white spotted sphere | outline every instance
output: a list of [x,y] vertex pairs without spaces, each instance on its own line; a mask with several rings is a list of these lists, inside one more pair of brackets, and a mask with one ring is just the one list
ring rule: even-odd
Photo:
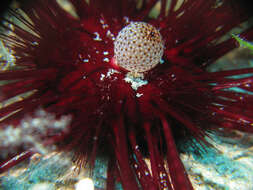
[[132,22],[123,28],[118,34],[114,43],[114,52],[116,64],[130,72],[134,74],[141,74],[144,72],[148,71],[156,66],[160,61],[163,55],[164,48],[164,44],[160,33],[155,27],[150,24],[143,22]]

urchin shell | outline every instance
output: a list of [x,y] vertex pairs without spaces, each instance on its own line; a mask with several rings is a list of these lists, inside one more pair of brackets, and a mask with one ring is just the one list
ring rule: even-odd
[[130,72],[137,73],[142,73],[147,71],[151,69],[157,65],[160,61],[162,57],[164,48],[162,37],[159,31],[155,27],[150,24],[143,22],[132,22],[123,28],[118,34],[114,43],[114,55],[115,53],[116,64]]

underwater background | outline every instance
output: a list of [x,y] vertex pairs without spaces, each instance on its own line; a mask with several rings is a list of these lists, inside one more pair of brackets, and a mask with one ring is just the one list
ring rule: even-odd
[[[253,190],[253,135],[235,131],[227,133],[227,132],[214,133],[210,134],[212,140],[207,139],[214,147],[205,147],[205,151],[200,145],[199,148],[203,150],[200,153],[194,148],[189,145],[185,142],[180,145],[184,152],[180,156],[183,162],[194,188],[197,190]],[[106,183],[107,159],[98,157],[92,174],[88,168],[77,171],[74,164],[71,160],[73,155],[70,152],[69,154],[57,152],[53,150],[45,150],[46,154],[36,154],[30,159],[23,162],[0,175],[0,190],[69,190],[78,189],[78,182],[88,177],[92,179],[96,190],[103,189]],[[219,60],[209,68],[210,72],[221,70],[226,70],[236,68],[244,68],[253,67],[253,51],[245,47],[239,47]],[[2,70],[15,68],[15,58],[0,40],[0,60],[9,60],[0,65]],[[21,143],[16,139],[20,138],[21,132],[13,130],[14,131],[0,131],[0,146],[4,143]],[[50,123],[63,121],[57,121],[51,116],[40,115],[37,119],[35,125],[41,126],[45,125],[45,119],[51,118]],[[59,1],[68,11],[72,11],[71,6],[64,0]],[[4,150],[0,150],[1,155],[7,154]],[[117,183],[118,189],[122,189],[121,185]],[[251,21],[247,24],[252,24]]]

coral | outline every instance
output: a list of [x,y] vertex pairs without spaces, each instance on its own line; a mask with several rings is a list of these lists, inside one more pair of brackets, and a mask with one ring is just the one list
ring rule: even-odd
[[[54,135],[67,130],[67,126],[68,126],[71,120],[71,116],[62,116],[57,120],[53,114],[46,113],[43,109],[39,109],[31,116],[27,116],[23,118],[18,126],[8,126],[3,129],[0,129],[0,148],[2,149],[1,154],[1,158],[7,158],[7,156],[12,154],[18,152],[19,147],[24,147],[27,149],[31,148],[35,148],[39,152],[44,154],[48,153],[48,148],[44,147],[42,143],[43,141],[43,137],[48,136],[54,136]],[[53,146],[49,149],[53,150]]]
[[[77,17],[67,12],[54,0],[38,0],[16,10],[10,10],[9,14],[17,18],[20,24],[16,24],[7,18],[3,26],[10,34],[1,33],[0,37],[8,48],[12,50],[16,60],[16,69],[0,72],[0,81],[6,82],[1,87],[1,101],[6,103],[13,98],[25,94],[24,98],[14,100],[0,109],[1,122],[2,126],[10,125],[17,126],[26,115],[33,114],[40,106],[47,111],[55,114],[57,118],[63,115],[71,115],[72,119],[66,130],[53,135],[45,135],[43,138],[46,143],[55,143],[59,149],[75,151],[76,155],[76,161],[81,167],[88,161],[93,167],[97,155],[106,155],[109,159],[107,174],[107,189],[114,189],[116,181],[120,181],[124,189],[174,189],[178,190],[193,189],[180,159],[176,144],[183,139],[189,139],[194,147],[194,139],[203,146],[209,145],[205,138],[209,136],[209,131],[218,130],[222,128],[228,130],[235,129],[248,132],[253,132],[252,94],[231,90],[235,87],[252,93],[252,76],[244,75],[252,73],[252,68],[212,72],[207,72],[207,67],[226,53],[238,45],[234,38],[222,39],[222,37],[235,27],[249,19],[249,15],[239,6],[236,12],[231,5],[231,1],[197,0],[180,1],[172,0],[168,7],[168,1],[146,0],[142,1],[128,0],[112,0],[109,5],[107,1],[97,0],[84,1],[80,0],[70,0],[74,7]],[[114,42],[118,33],[132,21],[149,23],[159,31],[164,42],[164,51],[161,63],[156,65],[153,69],[145,70],[141,79],[135,76],[129,76],[127,71],[115,63],[114,50]],[[252,40],[253,36],[253,28],[248,28],[239,35],[245,39]],[[150,12],[154,6],[160,6],[159,14],[151,16]],[[150,159],[150,170],[144,160],[145,156]]]

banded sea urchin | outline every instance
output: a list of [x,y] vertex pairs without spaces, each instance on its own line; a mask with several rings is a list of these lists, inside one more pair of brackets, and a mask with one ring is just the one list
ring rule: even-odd
[[[0,37],[13,52],[16,59],[16,66],[14,70],[1,71],[0,80],[9,82],[1,87],[1,102],[7,101],[12,97],[31,92],[23,98],[5,106],[0,109],[1,125],[11,124],[15,125],[27,114],[31,114],[40,107],[59,116],[64,115],[71,115],[72,121],[67,131],[51,136],[44,136],[47,141],[54,142],[61,149],[74,150],[79,157],[88,161],[93,165],[97,154],[103,151],[109,158],[107,189],[114,189],[116,178],[120,180],[124,189],[173,189],[178,190],[193,189],[179,157],[175,140],[186,137],[193,137],[203,144],[208,131],[223,128],[252,132],[253,115],[252,108],[253,96],[249,93],[231,91],[230,87],[237,87],[252,93],[252,76],[237,78],[230,77],[253,72],[252,68],[208,73],[205,68],[237,45],[234,39],[220,40],[225,34],[239,24],[247,20],[250,17],[239,8],[239,16],[234,14],[229,0],[220,1],[208,0],[189,0],[180,2],[176,0],[167,1],[147,0],[142,1],[130,0],[113,0],[109,3],[102,0],[69,0],[74,6],[77,16],[73,16],[61,8],[56,0],[37,0],[16,10],[10,10],[9,14],[16,18],[21,24],[17,24],[6,18],[2,25],[9,33],[1,33]],[[145,36],[153,39],[154,35],[162,43],[147,45],[146,56],[139,57],[139,51],[128,51],[130,47],[137,48],[127,44],[133,42],[131,35],[123,36],[122,42],[117,41],[132,23],[135,27],[140,26],[152,31]],[[132,70],[132,63],[138,60],[146,64],[135,63],[137,72],[130,80],[126,79],[128,71]],[[161,10],[155,19],[148,14],[158,2]],[[249,28],[240,35],[250,40],[253,38],[253,29]],[[125,57],[121,49],[124,45],[125,52],[136,55],[136,59]],[[149,157],[151,165],[150,171],[144,160],[145,155]],[[164,64],[158,64],[161,54]],[[143,73],[142,79],[138,80],[138,73]],[[133,37],[144,37],[137,32]],[[158,46],[157,57],[153,55]]]

